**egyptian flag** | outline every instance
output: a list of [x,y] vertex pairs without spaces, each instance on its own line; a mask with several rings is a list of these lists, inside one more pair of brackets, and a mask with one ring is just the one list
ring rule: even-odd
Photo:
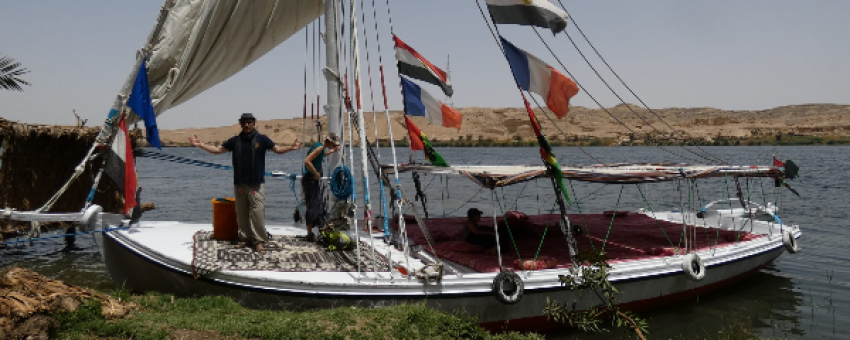
[[536,57],[518,48],[502,37],[500,37],[505,52],[518,85],[524,90],[535,93],[545,98],[547,107],[554,112],[559,119],[564,118],[569,111],[569,100],[579,92],[579,88],[575,82]]
[[126,105],[138,116],[143,120],[146,127],[146,138],[149,144],[161,150],[161,144],[156,121],[156,115],[151,102],[150,94],[150,90],[145,63],[143,60],[138,71],[134,85]]
[[453,127],[460,130],[462,122],[462,116],[459,112],[438,100],[434,98],[420,87],[405,77],[401,77],[405,115],[416,116],[423,116],[428,118],[431,124],[447,127]]
[[124,207],[122,213],[125,213],[137,205],[136,198],[137,179],[132,148],[127,131],[126,122],[123,115],[114,136],[110,155],[107,162],[105,171],[113,180],[118,187],[125,200]]
[[547,0],[486,0],[487,5],[494,23],[499,24],[509,24],[528,25],[551,29],[552,33],[558,33],[562,31],[566,28],[568,15],[567,13]]
[[562,170],[556,157],[553,153],[551,146],[542,131],[539,122],[524,94],[520,91],[523,97],[523,98],[533,130],[538,140],[540,148],[540,155],[550,175],[554,177],[559,188],[567,202],[570,203],[568,192],[564,184],[564,180]]
[[440,86],[445,95],[451,97],[454,93],[446,72],[432,64],[416,51],[393,34],[393,38],[395,43],[396,57],[398,61],[398,65],[399,73],[417,79],[439,86]]
[[433,149],[427,137],[412,121],[409,117],[405,116],[406,128],[407,126],[410,142],[411,150],[415,151],[418,150],[423,150],[426,157],[432,165],[444,167],[448,167],[449,166],[445,160]]

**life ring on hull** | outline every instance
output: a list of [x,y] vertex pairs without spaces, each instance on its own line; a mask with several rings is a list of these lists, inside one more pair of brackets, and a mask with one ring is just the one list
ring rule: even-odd
[[504,304],[515,304],[521,300],[524,290],[524,285],[519,275],[511,271],[504,271],[495,276],[493,283],[493,292],[497,300]]
[[783,244],[786,250],[787,251],[792,254],[798,252],[799,250],[799,246],[796,239],[790,232],[786,231],[783,234]]
[[693,281],[698,282],[704,279],[706,270],[705,266],[698,255],[694,253],[690,253],[683,257],[682,268],[685,274]]

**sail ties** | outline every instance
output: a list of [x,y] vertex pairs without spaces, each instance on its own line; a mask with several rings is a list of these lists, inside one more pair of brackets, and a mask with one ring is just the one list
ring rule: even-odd
[[166,80],[167,88],[166,86],[167,91],[171,89],[174,84],[176,79],[180,72],[179,68],[175,67],[169,69]]

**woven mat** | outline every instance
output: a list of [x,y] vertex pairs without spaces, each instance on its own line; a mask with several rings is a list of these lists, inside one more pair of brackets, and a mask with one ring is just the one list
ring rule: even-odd
[[[273,235],[265,245],[266,254],[260,254],[250,247],[238,248],[229,241],[221,241],[213,239],[213,232],[199,231],[194,235],[194,244],[193,273],[196,277],[205,275],[221,270],[252,270],[290,272],[357,272],[357,253],[356,249],[348,251],[329,251],[320,245],[312,242],[307,242],[305,238],[289,236]],[[366,272],[373,271],[374,264],[371,257],[371,247],[361,242],[361,259],[360,270]],[[387,259],[375,253],[378,271],[388,271]]]

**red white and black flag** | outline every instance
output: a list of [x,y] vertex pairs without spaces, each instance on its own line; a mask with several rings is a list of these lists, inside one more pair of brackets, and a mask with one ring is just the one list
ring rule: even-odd
[[124,197],[125,203],[122,213],[126,213],[137,205],[136,198],[137,178],[132,147],[127,129],[125,120],[123,114],[116,130],[110,153],[105,170],[115,183]]
[[487,5],[494,23],[499,24],[507,24],[530,25],[544,28],[548,28],[554,33],[558,33],[562,31],[566,28],[567,24],[568,15],[565,11],[553,4],[548,0],[486,0]]
[[398,61],[398,65],[399,73],[417,79],[439,86],[440,86],[445,95],[452,96],[453,92],[452,86],[445,71],[437,67],[427,60],[415,50],[396,36],[392,35],[395,43],[396,57]]

